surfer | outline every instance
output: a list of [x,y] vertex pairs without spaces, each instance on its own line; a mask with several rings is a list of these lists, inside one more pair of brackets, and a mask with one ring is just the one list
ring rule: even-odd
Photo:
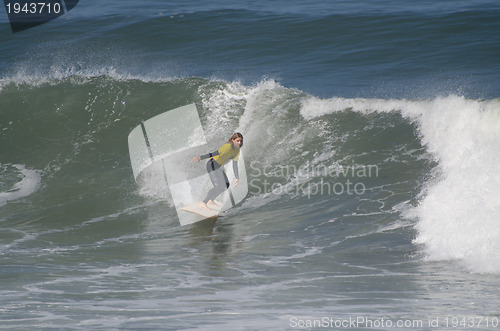
[[206,167],[207,171],[214,186],[207,194],[204,200],[200,203],[200,207],[206,209],[210,207],[218,209],[222,206],[214,199],[230,186],[227,176],[221,167],[232,159],[233,161],[233,167],[235,178],[236,178],[233,187],[237,186],[239,181],[238,166],[238,160],[240,148],[243,147],[243,138],[242,134],[237,132],[232,135],[228,142],[218,149],[217,151],[203,155],[194,157],[193,161],[198,162],[201,160],[209,158]]

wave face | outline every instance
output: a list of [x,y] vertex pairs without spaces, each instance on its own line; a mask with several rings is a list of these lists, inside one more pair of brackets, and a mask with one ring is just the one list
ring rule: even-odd
[[[41,197],[39,204],[58,204],[60,193],[79,201],[95,191],[105,195],[113,208],[121,208],[121,196],[125,185],[126,196],[134,194],[136,188],[133,184],[125,137],[138,122],[195,100],[209,141],[224,141],[235,129],[244,133],[251,195],[243,209],[266,205],[268,200],[282,202],[298,199],[305,209],[313,198],[345,204],[350,199],[359,199],[361,205],[368,200],[365,213],[400,212],[403,218],[402,227],[414,223],[416,233],[414,243],[423,245],[426,257],[431,260],[460,260],[473,270],[498,272],[500,263],[494,258],[500,230],[495,221],[499,215],[499,203],[495,193],[499,185],[498,152],[499,132],[499,100],[478,101],[456,96],[440,97],[428,100],[341,98],[320,99],[299,90],[284,87],[271,79],[249,86],[241,83],[193,78],[159,82],[108,76],[92,77],[73,76],[40,83],[6,84],[0,96],[2,132],[2,145],[10,146],[3,155],[6,164],[21,163],[6,180],[15,183],[20,177],[24,178],[2,193],[2,203],[34,194]],[[358,206],[353,214],[365,207]],[[398,190],[386,189],[393,186]]]
[[496,193],[500,178],[498,160],[500,156],[497,146],[500,140],[500,100],[478,101],[456,96],[449,96],[427,101],[344,99],[319,100],[313,99],[306,101],[302,113],[307,119],[348,109],[365,114],[375,112],[380,113],[398,111],[406,119],[417,124],[420,141],[438,165],[434,170],[435,175],[426,180],[417,205],[406,210],[404,216],[418,219],[416,226],[418,234],[414,242],[423,244],[430,259],[455,259],[462,260],[473,270],[485,272],[499,272],[499,261],[494,253],[500,243],[497,239],[500,229],[496,221],[499,216],[499,201]]

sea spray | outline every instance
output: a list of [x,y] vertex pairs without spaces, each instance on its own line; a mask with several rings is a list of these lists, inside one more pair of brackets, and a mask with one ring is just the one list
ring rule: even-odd
[[415,211],[419,219],[417,226],[418,234],[415,242],[424,244],[430,259],[460,259],[472,270],[482,272],[500,272],[500,257],[498,253],[500,244],[500,165],[500,103],[474,101],[456,97],[435,100],[432,108],[424,113],[420,120],[422,134],[429,149],[439,161],[440,176],[431,182],[423,199]]
[[27,169],[25,165],[17,164],[12,165],[8,164],[4,165],[0,164],[0,168],[2,172],[1,180],[3,185],[4,181],[8,182],[8,178],[17,178],[19,180],[8,189],[0,193],[0,207],[8,203],[30,195],[34,193],[39,189],[41,182],[41,175],[39,170]]

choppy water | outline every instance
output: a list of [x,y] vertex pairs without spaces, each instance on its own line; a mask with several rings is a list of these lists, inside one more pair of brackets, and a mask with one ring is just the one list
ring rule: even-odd
[[[334,329],[495,329],[499,327],[500,166],[499,31],[499,3],[488,1],[439,1],[411,3],[386,0],[366,3],[336,2],[208,2],[82,2],[69,13],[45,25],[13,34],[4,13],[0,11],[0,325],[7,329],[120,329],[307,329],[330,327]],[[196,103],[208,140],[224,142],[234,130],[244,134],[249,193],[245,200],[218,219],[180,228],[172,203],[133,181],[126,136],[142,121],[188,103]]]

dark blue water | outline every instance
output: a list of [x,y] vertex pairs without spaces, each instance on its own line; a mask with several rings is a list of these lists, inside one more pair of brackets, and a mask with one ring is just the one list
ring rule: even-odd
[[4,16],[2,32],[3,48],[1,63],[2,77],[23,73],[48,76],[55,71],[64,75],[85,72],[97,73],[106,68],[112,68],[123,74],[158,78],[195,76],[255,82],[267,77],[315,95],[332,96],[432,97],[438,94],[457,93],[472,97],[487,98],[496,97],[497,90],[492,83],[498,70],[499,47],[497,41],[499,3],[490,1],[470,2],[445,1],[417,3],[384,1],[362,3],[317,1],[311,4],[245,2],[230,4],[159,4],[154,1],[137,3],[130,1],[103,4],[87,1],[58,20],[19,34],[11,34]]

